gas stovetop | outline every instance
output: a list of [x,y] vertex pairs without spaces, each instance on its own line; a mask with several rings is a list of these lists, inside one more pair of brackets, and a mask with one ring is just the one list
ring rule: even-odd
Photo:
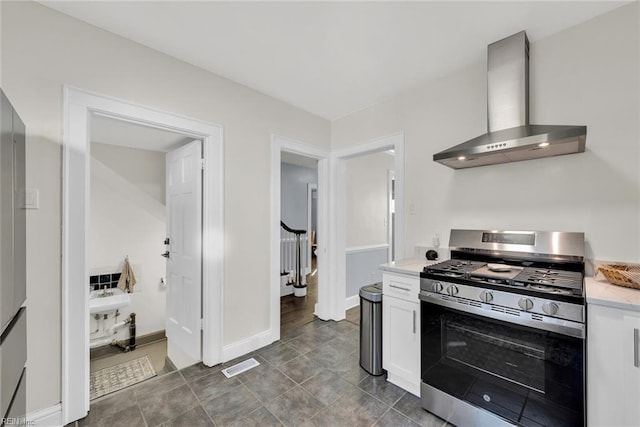
[[511,265],[497,262],[493,263],[460,259],[451,259],[424,268],[420,277],[465,283],[474,286],[485,286],[507,290],[511,287],[514,292],[525,289],[529,295],[539,294],[545,297],[550,297],[553,295],[583,297],[583,276],[581,272],[571,271],[541,267],[531,267],[519,265]]
[[478,288],[535,297],[546,300],[553,300],[584,305],[584,295],[583,278],[585,253],[584,234],[579,232],[476,230],[452,229],[450,235],[449,244],[451,259],[424,268],[420,275],[424,280],[424,290],[421,282],[421,290],[456,295],[458,287],[450,284],[463,285],[472,289]]

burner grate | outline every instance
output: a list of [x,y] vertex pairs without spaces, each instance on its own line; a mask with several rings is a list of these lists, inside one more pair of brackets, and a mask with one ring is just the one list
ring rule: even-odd
[[430,272],[444,275],[448,277],[462,277],[472,271],[485,265],[486,263],[475,261],[452,259],[435,264],[424,268],[424,272]]

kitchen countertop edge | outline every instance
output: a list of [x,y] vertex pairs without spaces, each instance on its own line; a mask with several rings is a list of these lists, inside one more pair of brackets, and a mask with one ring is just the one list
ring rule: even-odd
[[380,265],[378,268],[384,272],[389,272],[393,273],[409,275],[419,277],[419,273],[422,272],[425,266],[432,265],[442,261],[443,260],[429,260],[423,259],[413,258],[411,259],[406,259]]
[[640,290],[620,286],[611,284],[603,277],[585,277],[586,300],[587,304],[598,305],[638,312],[640,312]]

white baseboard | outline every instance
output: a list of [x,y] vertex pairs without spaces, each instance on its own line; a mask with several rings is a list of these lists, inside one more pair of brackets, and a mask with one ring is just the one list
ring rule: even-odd
[[281,285],[280,291],[281,297],[293,294],[294,292],[294,290],[293,285]]
[[360,295],[355,295],[345,299],[345,310],[351,309],[351,308],[359,306],[360,301],[359,296]]
[[40,427],[59,427],[63,425],[62,420],[62,408],[60,403],[51,407],[31,412],[26,415],[27,425],[35,426]]
[[251,352],[257,350],[274,342],[273,335],[271,330],[267,330],[246,339],[224,346],[222,352],[222,358],[223,362],[231,360]]

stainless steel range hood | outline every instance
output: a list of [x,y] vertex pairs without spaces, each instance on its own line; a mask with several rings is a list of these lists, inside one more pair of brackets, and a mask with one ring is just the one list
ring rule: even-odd
[[529,125],[529,43],[526,33],[523,31],[488,45],[488,133],[475,138],[433,155],[433,160],[454,169],[458,169],[541,158],[581,152],[585,152],[586,126],[538,125]]

